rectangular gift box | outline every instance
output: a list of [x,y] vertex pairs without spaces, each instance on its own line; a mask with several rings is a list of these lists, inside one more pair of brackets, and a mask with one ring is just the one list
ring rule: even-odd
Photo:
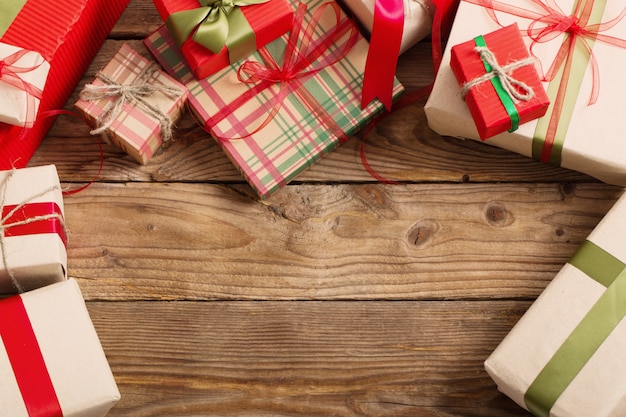
[[[108,143],[118,146],[139,163],[144,164],[150,159],[163,142],[171,136],[174,125],[182,116],[188,93],[186,87],[165,73],[153,62],[145,58],[126,44],[123,44],[113,58],[101,71],[93,82],[85,87],[75,105],[78,110],[93,129],[99,129],[104,123],[108,125],[102,133],[103,139]],[[138,89],[145,85],[154,90],[149,93],[137,92],[134,100],[125,100],[116,115],[112,110],[116,108],[118,101],[124,98],[120,95],[111,95],[111,90],[123,86],[134,86]],[[104,120],[111,116],[110,122]]]
[[0,300],[0,383],[0,408],[2,415],[14,417],[47,417],[52,416],[75,417],[103,417],[120,398],[120,394],[77,283],[73,278],[69,280]]
[[626,230],[626,195],[623,195],[577,251],[508,334],[485,362],[485,368],[501,390],[518,404],[538,416],[567,417],[591,416],[596,417],[617,417],[626,415],[626,293],[626,245],[623,240]]
[[[166,30],[162,28],[147,38],[145,44],[167,71],[183,81],[191,92],[189,103],[197,116],[211,132],[227,155],[261,198],[265,198],[286,184],[365,125],[384,108],[377,99],[364,109],[360,107],[361,86],[368,44],[350,20],[336,7],[341,16],[340,26],[356,35],[356,43],[342,60],[325,66],[316,73],[302,79],[296,78],[281,90],[281,84],[268,82],[246,83],[238,80],[239,65],[233,65],[204,80],[196,80],[181,59]],[[250,62],[262,62],[269,55],[281,63],[288,37],[284,36],[253,55]],[[321,43],[321,37],[327,39],[336,20],[328,8],[320,20],[321,27],[314,29],[312,44]],[[319,0],[303,1],[308,7],[305,18],[306,23],[316,9],[326,3]],[[348,35],[344,34],[332,47],[341,50],[346,44]],[[397,79],[393,95],[398,96],[404,89]],[[319,64],[324,58],[318,58],[315,62]],[[327,5],[338,6],[333,1]]]
[[[0,5],[0,42],[13,45],[40,53],[51,66],[39,106],[38,115],[62,108],[110,31],[130,0],[69,0],[59,1],[37,0],[1,0]],[[22,127],[5,124],[0,124],[0,170],[25,167],[54,121],[55,116],[38,116],[33,128],[24,131]]]
[[[622,110],[626,105],[626,85],[623,81],[623,67],[626,62],[626,50],[591,35],[586,38],[578,38],[572,54],[563,63],[553,80],[543,83],[551,103],[546,114],[539,119],[523,124],[514,133],[505,132],[488,139],[485,143],[507,149],[539,160],[582,172],[614,185],[626,186],[626,141],[623,141]],[[429,126],[440,135],[479,140],[478,132],[450,67],[451,46],[514,23],[518,24],[526,45],[530,48],[532,41],[526,34],[529,26],[538,31],[545,27],[540,18],[532,27],[532,20],[514,15],[530,9],[536,17],[550,14],[531,0],[492,2],[499,25],[491,18],[489,8],[477,0],[462,0],[459,6],[432,92],[425,106]],[[548,32],[543,40],[554,39],[532,45],[531,51],[540,63],[539,73],[546,75],[565,41],[566,47],[570,35]],[[593,7],[587,25],[592,30],[594,24],[611,20],[619,15],[623,7],[621,3],[596,0],[585,2]],[[626,38],[626,20],[606,28],[600,34],[622,39]],[[555,0],[567,18],[581,0]],[[592,68],[594,59],[599,68],[598,77],[594,79]],[[596,104],[588,105],[594,91],[599,91]],[[497,10],[515,6],[515,13]],[[593,55],[588,54],[587,46],[592,47]],[[564,68],[572,68],[565,75]]]
[[[516,23],[452,47],[450,66],[464,94],[464,98],[476,124],[479,136],[483,140],[502,132],[514,131],[519,125],[538,118],[545,114],[549,105],[549,100],[534,65],[534,59],[530,56],[519,31]],[[506,72],[500,76],[510,77],[509,91],[505,89],[506,84],[496,74],[496,70]],[[478,44],[483,48],[483,55],[476,49]],[[480,78],[492,73],[492,78]],[[517,93],[521,98],[514,97]],[[522,84],[524,89],[518,88]]]
[[[244,39],[253,38],[254,42],[245,42],[239,39],[228,38],[226,45],[219,53],[215,53],[190,38],[178,46],[187,62],[192,72],[198,79],[202,79],[248,56],[258,49],[289,31],[292,25],[293,15],[293,9],[287,0],[269,0],[265,3],[246,5],[238,7],[247,23],[246,31],[240,37]],[[166,26],[170,24],[168,20],[172,14],[200,8],[201,6],[199,0],[154,0],[155,5]]]
[[12,294],[33,289],[66,279],[67,264],[66,233],[63,220],[64,216],[63,198],[55,165],[41,166],[4,171],[0,171],[0,196],[2,215],[0,226],[0,254],[0,294]]
[[39,107],[40,95],[45,85],[50,67],[49,63],[37,52],[27,50],[8,44],[0,43],[0,60],[3,64],[3,70],[0,74],[0,122],[28,128],[32,127]]
[[[404,8],[404,23],[400,48],[400,54],[404,53],[411,47],[421,40],[431,34],[433,17],[435,9],[434,4],[432,0],[403,0]],[[341,0],[341,2],[356,18],[363,26],[367,33],[371,35],[374,18],[374,12],[376,0]]]

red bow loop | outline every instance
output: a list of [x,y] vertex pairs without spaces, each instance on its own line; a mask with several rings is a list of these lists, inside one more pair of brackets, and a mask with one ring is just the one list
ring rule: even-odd
[[40,67],[43,61],[38,64],[33,66],[23,67],[16,65],[21,58],[31,52],[22,49],[0,60],[0,83],[4,83],[25,92],[27,96],[26,107],[26,120],[32,120],[35,116],[35,99],[41,100],[44,92],[36,86],[22,79],[19,75],[33,71]]

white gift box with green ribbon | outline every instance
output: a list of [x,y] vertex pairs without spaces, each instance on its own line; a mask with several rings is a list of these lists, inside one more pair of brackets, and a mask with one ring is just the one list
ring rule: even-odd
[[536,416],[567,417],[617,417],[626,415],[626,306],[626,242],[622,239],[626,234],[626,194],[619,200],[486,361],[485,368],[500,390]]

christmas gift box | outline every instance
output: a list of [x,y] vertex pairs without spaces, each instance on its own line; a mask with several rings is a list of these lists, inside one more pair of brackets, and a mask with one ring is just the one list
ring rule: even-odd
[[249,56],[255,51],[289,31],[292,25],[293,11],[288,0],[237,0],[228,2],[220,0],[154,0],[155,5],[191,70],[198,79],[203,79],[216,72]]
[[506,131],[515,131],[519,125],[538,118],[545,114],[550,103],[534,65],[535,61],[529,54],[516,23],[484,35],[480,35],[473,39],[452,47],[450,66],[461,88],[462,95],[467,104],[476,125],[479,136],[482,140]]
[[22,127],[29,128],[33,126],[46,80],[50,67],[49,63],[37,52],[27,50],[11,45],[0,42],[0,122]]
[[[45,0],[1,0],[0,5],[0,42],[39,53],[50,66],[48,76],[42,92],[35,123],[30,129],[0,122],[0,169],[22,168],[27,164],[54,121],[53,111],[62,109],[77,84],[113,26],[130,0],[67,0],[60,2],[53,2]],[[5,97],[3,93],[0,97],[0,103]]]
[[0,227],[0,294],[13,294],[44,286],[65,279],[67,259],[63,198],[55,165],[47,165],[36,167],[0,171],[0,205],[2,212]]
[[626,293],[626,247],[622,238],[626,232],[626,195],[623,195],[504,339],[485,362],[485,368],[501,390],[518,404],[539,417],[576,417],[580,416],[615,417],[626,415]]
[[49,286],[0,300],[0,386],[0,407],[3,415],[14,417],[103,417],[120,398],[120,394],[77,283],[73,278]]
[[141,164],[145,164],[164,141],[172,139],[174,125],[181,117],[188,94],[186,87],[165,73],[153,62],[145,58],[126,44],[123,44],[111,61],[98,73],[95,81],[85,86],[75,106],[92,128],[91,134],[100,134],[107,143],[116,145]]
[[537,67],[544,80],[543,84],[551,103],[545,116],[522,125],[514,133],[504,132],[484,142],[540,160],[585,173],[611,184],[626,186],[626,142],[621,139],[623,129],[621,123],[626,91],[622,68],[626,60],[626,20],[622,13],[623,3],[597,0],[531,0],[492,2],[488,0],[461,0],[432,92],[425,107],[428,123],[433,130],[442,135],[479,140],[478,132],[450,67],[451,46],[517,22],[527,46],[538,62]]
[[[258,51],[244,64],[231,66],[204,80],[195,80],[189,69],[182,61],[166,31],[162,28],[147,38],[145,43],[167,71],[181,79],[191,92],[189,102],[196,116],[214,136],[227,155],[262,199],[266,198],[347,139],[367,123],[382,110],[382,103],[375,101],[362,110],[360,106],[361,81],[368,45],[351,20],[346,17],[336,3],[308,0],[298,7],[294,27],[290,33]],[[298,34],[302,35],[304,43],[300,50],[294,49]],[[401,94],[403,88],[396,80],[395,95]]]

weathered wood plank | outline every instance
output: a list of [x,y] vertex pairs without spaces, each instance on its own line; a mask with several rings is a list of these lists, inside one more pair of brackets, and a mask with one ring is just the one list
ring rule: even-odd
[[97,184],[65,201],[69,229],[69,275],[80,278],[87,298],[116,299],[441,299],[536,297],[621,194],[621,189],[600,184],[557,185],[515,184],[468,184],[289,186],[264,203],[256,200],[247,186],[168,183]]
[[341,416],[508,417],[529,415],[499,392],[483,368],[483,362],[528,307],[526,300],[497,302],[103,302],[89,302],[88,307],[120,388],[122,399],[109,415],[115,417],[239,415],[260,416]]

